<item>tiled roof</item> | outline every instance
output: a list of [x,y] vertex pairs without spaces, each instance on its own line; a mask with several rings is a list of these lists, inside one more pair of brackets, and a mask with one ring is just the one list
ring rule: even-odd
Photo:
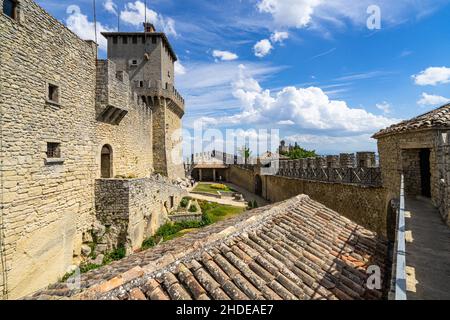
[[57,284],[34,295],[33,299],[45,299],[70,296],[75,299],[239,299],[382,299],[382,290],[371,290],[366,287],[367,275],[366,270],[370,265],[380,266],[383,283],[387,282],[387,243],[375,234],[352,222],[306,196],[302,195],[281,203],[253,210],[229,220],[223,221],[143,252],[133,255],[111,265],[84,275],[81,282],[82,291],[68,290],[65,284]]
[[417,130],[422,129],[435,128],[450,127],[450,103],[439,108],[414,118],[410,120],[407,120],[391,126],[385,129],[380,131],[373,136],[373,138],[379,138],[385,135],[396,133],[400,133],[404,132]]

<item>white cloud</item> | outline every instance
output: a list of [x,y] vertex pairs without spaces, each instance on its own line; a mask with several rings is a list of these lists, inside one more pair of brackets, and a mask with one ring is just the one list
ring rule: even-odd
[[283,139],[288,143],[294,144],[296,142],[302,147],[311,150],[315,150],[320,154],[338,154],[347,152],[368,151],[377,151],[376,141],[371,138],[371,134],[366,134],[351,136],[337,136],[323,135],[301,134],[294,134],[286,137]]
[[276,123],[279,125],[287,125],[292,126],[290,125],[295,125],[295,123],[291,120],[282,120]]
[[162,31],[169,35],[173,35],[176,36],[177,34],[175,27],[175,21],[171,18],[166,18],[156,12],[152,10],[147,7],[147,11],[144,3],[140,1],[135,1],[134,3],[130,2],[125,5],[125,9],[120,12],[120,19],[125,22],[136,27],[141,27],[143,22],[145,21],[145,14],[147,17],[147,22],[151,22],[158,28],[162,29]]
[[449,102],[450,102],[450,99],[442,96],[435,95],[431,95],[426,93],[422,93],[422,98],[417,102],[419,105],[428,106],[438,106],[443,105]]
[[106,0],[103,2],[103,6],[106,11],[117,16],[118,15],[117,6],[113,1],[114,0]]
[[310,22],[315,8],[323,1],[319,0],[259,0],[257,6],[260,12],[269,13],[273,16],[274,20],[277,25],[282,26],[301,28],[307,26]]
[[289,121],[296,125],[299,129],[329,132],[350,133],[371,133],[397,122],[398,120],[375,115],[363,109],[350,108],[345,101],[332,100],[319,88],[315,87],[303,88],[285,87],[275,95],[271,94],[270,90],[263,90],[255,79],[246,75],[244,66],[240,66],[239,78],[233,84],[233,94],[241,103],[241,113],[222,118],[219,123],[238,123],[242,121],[251,124],[262,123],[266,124]]
[[[80,7],[76,5],[70,5],[65,12],[69,15],[66,19],[66,23],[67,27],[75,33],[81,38],[85,40],[95,40],[95,26],[94,22],[89,21],[87,16],[82,13]],[[101,34],[101,32],[110,32],[115,30],[102,25],[100,22],[97,22],[97,41],[100,49],[106,51],[107,47],[107,41]]]
[[273,43],[278,43],[278,42],[282,43],[285,40],[289,38],[289,34],[290,33],[286,32],[275,31],[271,36],[270,38]]
[[430,67],[423,71],[422,71],[417,75],[412,76],[416,84],[422,86],[430,85],[434,86],[438,84],[443,84],[450,83],[450,68],[444,67]]
[[234,53],[228,51],[214,50],[212,54],[214,58],[221,59],[219,60],[226,61],[232,61],[238,59],[238,55],[237,55]]
[[254,49],[255,56],[262,58],[269,54],[273,47],[269,40],[267,39],[263,39],[255,44]]
[[[188,111],[183,119],[185,128],[192,127],[193,122],[200,117],[217,118],[240,112],[239,102],[233,95],[233,88],[232,83],[238,80],[239,63],[235,61],[231,61],[226,63],[189,63],[185,64],[186,70],[188,76],[182,76],[177,78],[177,88],[183,95],[186,101],[186,107]],[[267,63],[254,63],[248,62],[246,65],[246,73],[258,79],[264,79],[280,71],[282,67],[273,66]]]
[[186,69],[179,60],[175,62],[174,66],[175,70],[175,74],[178,75],[185,75],[186,73]]
[[391,106],[390,104],[386,102],[381,102],[383,103],[376,104],[376,108],[377,108],[382,111],[383,111],[384,114],[389,114],[391,111]]
[[368,18],[367,9],[370,5],[376,4],[381,8],[383,24],[390,25],[394,25],[404,23],[408,21],[420,19],[429,15],[443,6],[448,4],[448,0],[402,0],[398,1],[386,0],[377,0],[375,4],[373,0],[360,0],[356,1],[342,0],[257,0],[256,6],[260,12],[270,14],[274,22],[277,27],[298,28],[303,28],[310,27],[323,32],[328,33],[328,28],[323,28],[325,24],[330,24],[334,29],[344,27],[347,21],[356,25],[365,26]]

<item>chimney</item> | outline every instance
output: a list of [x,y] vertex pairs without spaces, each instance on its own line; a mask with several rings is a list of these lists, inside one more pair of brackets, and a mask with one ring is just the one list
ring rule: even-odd
[[147,22],[143,24],[144,26],[144,32],[147,33],[152,33],[156,31],[156,30],[153,24],[148,22]]

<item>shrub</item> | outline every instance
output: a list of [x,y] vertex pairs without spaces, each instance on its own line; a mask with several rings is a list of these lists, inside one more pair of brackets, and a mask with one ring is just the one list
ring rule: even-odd
[[254,200],[253,203],[253,208],[258,208],[258,205],[256,200]]
[[121,246],[114,250],[105,254],[105,256],[103,260],[103,264],[108,264],[112,262],[113,261],[115,261],[123,259],[126,255],[126,251],[125,247]]
[[219,190],[228,190],[228,187],[226,185],[222,184],[213,184],[212,183],[211,188]]
[[154,237],[150,237],[146,239],[145,239],[142,244],[141,248],[144,250],[154,247],[156,244]]
[[180,205],[182,208],[186,208],[188,206],[189,200],[190,199],[187,199],[186,197],[184,198],[180,201]]
[[86,273],[92,270],[93,270],[97,269],[101,267],[101,265],[94,264],[90,263],[85,263],[81,265],[80,266],[80,273]]
[[197,206],[193,205],[191,205],[189,209],[189,213],[190,212],[194,213],[198,211]]
[[71,271],[73,272],[67,273],[61,278],[60,282],[65,282],[71,277],[75,274],[76,271]]

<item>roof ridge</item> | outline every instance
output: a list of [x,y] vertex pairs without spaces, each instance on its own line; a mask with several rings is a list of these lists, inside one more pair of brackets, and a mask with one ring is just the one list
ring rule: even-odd
[[[404,132],[417,130],[424,129],[430,129],[436,127],[450,127],[450,102],[440,107],[427,112],[410,119],[399,122],[379,131],[371,137],[377,139],[383,136],[399,132]],[[439,119],[436,119],[435,115],[439,115]],[[442,114],[438,113],[442,112]]]

